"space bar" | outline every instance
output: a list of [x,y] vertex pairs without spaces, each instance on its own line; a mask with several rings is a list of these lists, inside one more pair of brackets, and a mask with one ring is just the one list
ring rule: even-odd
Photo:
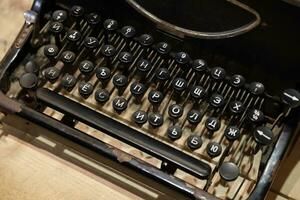
[[147,153],[164,161],[171,163],[175,165],[180,169],[187,172],[192,174],[197,177],[201,179],[207,179],[211,172],[211,168],[209,165],[174,148],[142,133],[130,127],[116,121],[115,120],[95,111],[57,93],[45,88],[39,88],[37,91],[37,98],[52,108],[69,115],[82,122],[102,132],[122,141]]

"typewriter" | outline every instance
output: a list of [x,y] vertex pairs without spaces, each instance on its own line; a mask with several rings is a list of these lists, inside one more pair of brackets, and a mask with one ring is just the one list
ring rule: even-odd
[[32,9],[24,13],[25,23],[15,41],[1,63],[0,74],[1,85],[0,106],[5,116],[15,116],[29,123],[33,123],[112,160],[145,176],[191,199],[211,200],[218,199],[244,199],[257,200],[264,199],[275,175],[279,165],[297,133],[296,128],[299,121],[300,89],[299,69],[300,19],[300,8],[282,1],[192,0],[180,1],[170,0],[158,1],[126,0],[92,0],[88,1],[78,0],[35,0]]

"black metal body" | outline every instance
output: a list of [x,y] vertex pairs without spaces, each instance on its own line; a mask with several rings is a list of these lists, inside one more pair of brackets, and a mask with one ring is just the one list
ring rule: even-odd
[[[300,39],[300,28],[295,26],[296,32],[293,28],[290,21],[283,25],[284,29],[280,35],[277,32],[282,21],[279,20],[267,29],[262,25],[256,30],[245,35],[226,40],[216,41],[210,41],[198,40],[191,38],[185,38],[185,49],[193,49],[194,52],[201,51],[204,55],[206,52],[202,49],[208,49],[213,52],[223,55],[232,59],[237,60],[245,66],[245,68],[237,68],[233,67],[233,71],[238,73],[243,72],[251,79],[255,77],[266,83],[275,87],[270,88],[278,91],[279,88],[288,86],[295,87],[299,86],[298,74],[292,72],[298,69],[296,65],[300,63],[299,58],[295,50]],[[114,160],[118,161],[118,157],[112,147],[108,146],[102,142],[36,111],[21,104],[7,97],[1,91],[0,98],[0,104],[1,110],[18,115],[50,130],[55,133],[70,139],[98,153],[105,155]],[[266,194],[276,171],[282,159],[295,130],[298,116],[294,115],[291,120],[287,121],[255,189],[249,199],[252,200],[262,199]],[[124,165],[133,168],[150,177],[185,193],[192,198],[201,199],[217,199],[203,191],[189,185],[180,180],[157,169],[136,158],[132,158],[127,162],[123,162]],[[22,57],[24,52],[28,50],[27,46],[33,27],[25,24],[18,37],[1,63],[0,69],[1,89],[5,90],[9,73],[15,68],[18,62]],[[271,11],[267,11],[261,10],[262,16],[266,19],[274,22],[278,16],[276,12],[273,21],[269,14],[272,13],[282,6],[283,10],[280,14],[285,21],[294,18],[300,19],[300,12],[291,12],[297,9],[282,2],[278,2],[264,1],[258,9],[266,9],[268,5],[273,5]],[[98,1],[94,0],[84,4],[91,9],[98,9],[106,15],[111,14],[113,17],[118,15],[121,19],[131,8],[124,2],[120,2],[116,0],[106,3],[108,7],[116,7],[112,13],[102,9],[100,4],[108,1]],[[72,1],[51,1],[35,0],[32,10],[39,12],[44,12],[44,9],[53,9],[56,3],[67,7],[71,4],[82,3],[80,0]],[[132,21],[134,25],[152,28],[151,22],[140,23],[144,20],[133,20],[142,17],[138,14],[133,12],[131,18],[126,20],[128,23]],[[282,76],[282,71],[289,71],[289,77]],[[285,82],[285,85],[276,85],[273,80],[280,83]],[[249,4],[257,5],[259,1],[254,1]],[[260,74],[255,73],[258,68],[262,70]],[[175,44],[180,44],[179,40],[175,38]],[[272,78],[268,77],[271,71],[273,76]],[[284,41],[277,41],[281,36]],[[115,3],[117,2],[121,3],[119,7]],[[123,9],[122,13],[117,11]],[[249,69],[254,66],[254,70]],[[144,29],[145,33],[149,30]]]

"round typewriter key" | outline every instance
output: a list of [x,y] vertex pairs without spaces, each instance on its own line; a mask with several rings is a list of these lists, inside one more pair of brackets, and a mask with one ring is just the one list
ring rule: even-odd
[[116,20],[110,19],[106,19],[103,24],[104,29],[107,31],[113,31],[117,30],[118,26],[118,22]]
[[67,90],[71,89],[75,86],[76,82],[76,78],[73,76],[69,74],[68,74],[64,75],[64,76],[61,81],[61,85]]
[[167,43],[163,42],[161,42],[157,44],[156,48],[158,52],[159,53],[163,55],[169,54],[171,50],[171,46]]
[[231,85],[237,88],[238,88],[242,87],[245,83],[245,78],[243,76],[239,75],[233,75],[230,80]]
[[99,46],[99,42],[97,38],[93,37],[87,37],[86,39],[85,37],[84,43],[85,47],[90,49],[94,49],[98,47]]
[[201,147],[202,145],[202,140],[200,136],[196,135],[192,135],[190,136],[189,136],[187,140],[187,144],[190,149],[195,150]]
[[150,113],[148,116],[148,120],[151,126],[152,125],[154,127],[158,127],[162,126],[163,122],[164,122],[163,117],[161,114],[155,113]]
[[200,86],[193,86],[190,91],[190,93],[191,97],[195,99],[195,100],[199,100],[204,98],[206,95],[204,88]]
[[58,55],[59,51],[57,46],[55,45],[46,45],[44,48],[44,55],[50,58],[52,58]]
[[98,89],[97,91],[96,89],[95,96],[95,100],[100,103],[104,103],[108,101],[110,97],[110,95],[108,91],[104,89]]
[[160,104],[162,101],[164,97],[162,93],[159,91],[154,90],[150,91],[148,95],[148,100],[151,102],[149,103],[156,104]]
[[215,157],[219,156],[222,152],[222,148],[220,144],[216,142],[213,142],[209,143],[206,150],[208,155],[213,158],[214,157]]
[[213,94],[210,99],[210,103],[213,107],[218,108],[222,107],[224,104],[224,97],[221,95],[217,94]]
[[101,15],[98,13],[94,13],[96,12],[92,13],[91,13],[87,15],[87,22],[92,25],[96,25],[100,23],[101,21]]
[[113,101],[112,103],[114,110],[118,111],[116,112],[121,112],[125,110],[127,108],[128,104],[127,100],[125,98],[121,97],[116,97]]
[[170,73],[168,69],[166,68],[159,68],[156,72],[156,74],[155,75],[158,80],[163,81],[168,80],[170,77]]
[[192,124],[196,124],[200,123],[201,119],[201,115],[200,111],[196,110],[192,109],[194,110],[190,110],[187,115],[187,120],[190,121],[188,122]]
[[235,126],[228,126],[225,131],[224,133],[226,138],[230,141],[232,141],[237,140],[240,136],[240,132],[239,128],[238,128]]
[[175,54],[175,60],[178,64],[182,65],[189,64],[187,63],[191,60],[190,59],[189,55],[185,52],[179,52]]
[[72,17],[79,18],[83,16],[85,11],[83,7],[77,5],[73,6],[70,10],[70,14]]
[[93,92],[94,88],[92,84],[88,82],[81,82],[79,85],[79,86],[78,90],[80,94],[84,97],[87,97],[88,96]]
[[238,101],[232,101],[229,106],[230,111],[235,114],[241,114],[245,109],[245,108],[242,102]]
[[45,68],[44,75],[47,80],[51,81],[51,82],[56,80],[60,75],[60,70],[55,67],[50,67],[46,69]]
[[226,76],[226,71],[222,68],[220,67],[216,67],[212,69],[211,72],[211,76],[216,80],[223,80]]
[[138,39],[139,42],[142,46],[147,47],[152,45],[154,41],[154,39],[151,35],[147,34],[142,34],[144,35],[141,35]]
[[75,53],[74,53],[71,51],[64,51],[62,54],[61,59],[64,63],[68,64],[73,63],[76,57]]
[[131,53],[127,52],[121,52],[118,57],[119,61],[122,63],[127,64],[132,62],[133,61],[133,57]]
[[187,81],[185,79],[179,78],[175,78],[172,83],[172,85],[173,89],[177,92],[182,92],[186,89],[187,85]]
[[144,85],[141,83],[135,82],[131,84],[130,89],[132,95],[136,97],[143,95],[145,93],[146,89],[145,85]]
[[39,66],[33,61],[28,61],[24,67],[24,69],[27,73],[31,73],[38,74],[39,70]]
[[75,42],[74,43],[79,41],[81,37],[81,33],[79,31],[75,30],[72,30],[68,31],[67,35],[67,39],[71,42]]
[[106,57],[111,57],[115,55],[116,54],[116,50],[114,46],[110,45],[105,45],[101,47],[101,54]]
[[214,132],[218,130],[219,130],[219,129],[221,125],[220,121],[216,118],[214,117],[210,117],[208,118],[207,119],[205,125],[206,128],[210,131]]
[[145,124],[146,123],[148,119],[147,112],[140,110],[136,111],[135,111],[132,116],[132,117],[136,124],[141,125]]
[[122,26],[121,33],[125,38],[131,38],[135,36],[136,32],[135,28],[131,26],[124,26],[123,28]]
[[94,65],[91,61],[85,60],[83,61],[79,64],[79,70],[82,72],[80,73],[87,74],[93,71],[94,69]]
[[171,126],[167,129],[167,133],[168,137],[172,140],[176,140],[179,139],[182,135],[182,130],[180,126],[176,125],[172,126]]
[[67,12],[63,10],[57,10],[53,12],[52,16],[52,20],[58,22],[64,22],[67,18]]
[[264,85],[261,83],[257,82],[253,82],[249,85],[249,89],[252,94],[256,95],[260,95],[264,93],[265,89]]
[[33,73],[26,73],[24,74],[20,77],[19,82],[20,86],[25,89],[32,89],[36,88],[36,87],[38,83],[38,77]]
[[192,64],[192,69],[193,67],[194,71],[198,72],[202,72],[206,70],[207,69],[207,65],[206,61],[201,59],[196,59],[198,60],[194,60]]
[[114,76],[113,79],[113,84],[116,85],[114,86],[118,88],[125,87],[127,85],[128,79],[126,76],[119,74],[118,74]]
[[137,70],[144,73],[149,72],[151,69],[152,65],[150,61],[145,59],[140,59],[137,63]]
[[254,109],[250,110],[248,114],[248,118],[249,118],[251,122],[258,124],[258,123],[262,123],[264,120],[265,119],[264,116],[263,112],[257,109]]
[[183,114],[183,110],[182,106],[177,104],[172,104],[174,105],[170,105],[168,109],[168,113],[170,117],[176,119],[180,118]]
[[285,90],[284,90],[281,96],[281,98],[282,102],[289,106],[291,108],[295,108],[299,106],[300,104],[300,94],[297,90],[293,89],[287,89]]
[[237,179],[239,175],[239,169],[237,165],[235,163],[231,162],[226,162],[222,163],[219,169],[219,173],[222,179],[226,180],[227,181],[233,181]]
[[[103,82],[108,81],[111,76],[111,72],[109,68],[105,67],[99,67],[101,68],[97,68],[96,71],[96,77],[97,77],[99,81]],[[116,82],[117,86],[118,84],[122,85],[123,82],[123,77],[121,77],[121,80],[116,80],[117,84]],[[125,82],[127,82],[126,80]],[[121,81],[122,83],[120,83]]]
[[254,131],[253,135],[256,142],[261,145],[267,145],[271,144],[274,139],[274,137],[273,133],[271,129],[264,126],[259,126],[261,127],[257,127]]
[[57,34],[62,32],[64,28],[63,24],[59,22],[51,22],[49,27],[49,31],[52,33]]

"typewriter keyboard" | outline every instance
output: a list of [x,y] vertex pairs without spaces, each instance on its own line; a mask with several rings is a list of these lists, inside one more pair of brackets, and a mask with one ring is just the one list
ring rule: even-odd
[[[221,198],[246,199],[258,180],[260,164],[273,146],[281,129],[280,120],[286,111],[286,105],[270,115],[263,112],[266,105],[281,102],[266,93],[264,83],[256,82],[249,82],[241,75],[226,71],[224,66],[215,66],[205,61],[205,58],[191,58],[187,52],[172,48],[172,44],[155,38],[149,33],[144,33],[129,24],[121,24],[115,19],[105,19],[98,12],[87,12],[82,6],[75,6],[68,10],[59,9],[44,16],[46,21],[36,37],[32,39],[32,46],[37,50],[27,56],[22,65],[14,71],[14,79],[8,92],[9,96],[20,100],[25,104],[80,130],[144,160],[154,166],[187,182]],[[287,105],[292,106],[290,99],[286,96]],[[295,91],[287,90],[286,94],[290,95]],[[70,117],[75,120],[67,121]]]

